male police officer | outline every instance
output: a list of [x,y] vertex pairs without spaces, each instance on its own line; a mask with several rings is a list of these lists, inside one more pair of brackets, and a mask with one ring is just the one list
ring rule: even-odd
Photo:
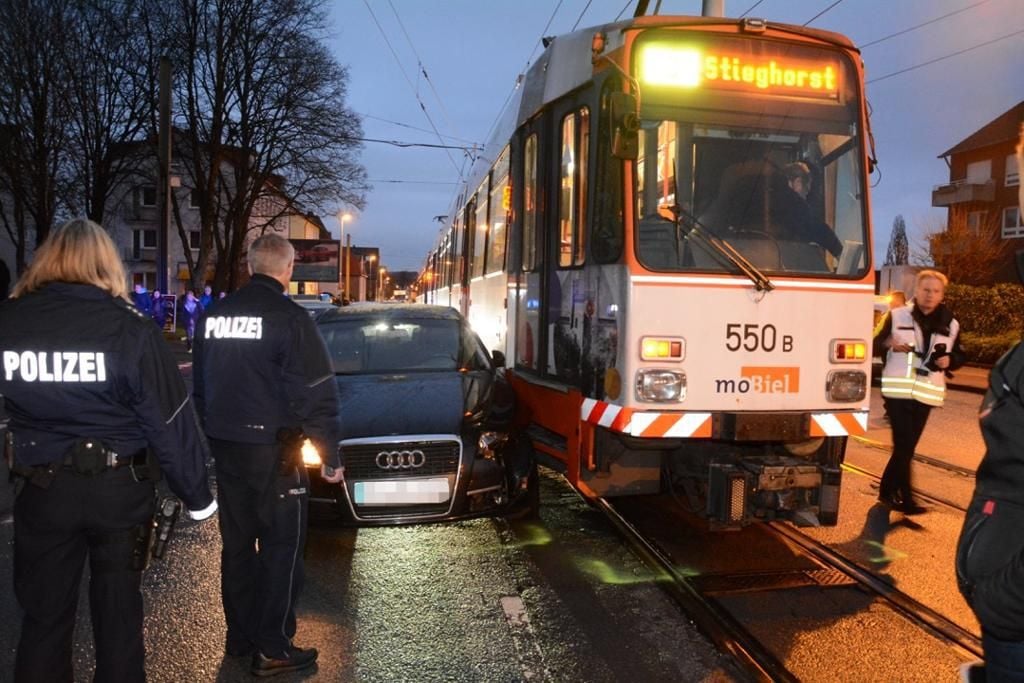
[[324,344],[307,312],[283,295],[293,271],[294,249],[286,239],[270,233],[254,240],[247,255],[252,281],[222,301],[200,321],[195,340],[194,395],[216,462],[222,541],[222,597],[227,626],[226,651],[230,656],[252,655],[252,674],[263,676],[303,669],[315,663],[317,650],[296,647],[291,643],[296,629],[294,606],[302,583],[302,559],[307,518],[308,478],[297,449],[300,432],[310,439],[324,460],[323,477],[334,484],[341,480],[341,463],[336,449],[338,408],[333,370]]

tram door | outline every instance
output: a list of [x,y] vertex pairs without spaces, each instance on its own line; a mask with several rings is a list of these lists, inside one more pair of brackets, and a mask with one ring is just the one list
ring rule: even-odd
[[588,298],[584,268],[586,251],[585,233],[588,186],[588,173],[590,134],[590,108],[578,102],[568,101],[553,110],[554,116],[551,122],[552,155],[550,159],[548,183],[551,200],[547,213],[547,255],[545,263],[547,289],[545,293],[546,333],[546,375],[570,386],[580,386],[585,308]]
[[544,299],[545,245],[544,234],[547,229],[546,208],[550,202],[544,181],[547,165],[543,160],[551,156],[549,137],[546,133],[547,117],[538,117],[524,126],[518,134],[518,144],[521,152],[513,152],[514,179],[513,183],[514,201],[518,209],[517,225],[518,257],[509,261],[510,266],[516,270],[517,292],[515,299],[515,368],[528,372],[543,373],[546,344],[545,329],[548,321],[541,304]]

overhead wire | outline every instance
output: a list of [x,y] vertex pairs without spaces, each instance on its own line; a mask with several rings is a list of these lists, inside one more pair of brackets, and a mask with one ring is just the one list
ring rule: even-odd
[[[425,116],[438,139],[443,142],[443,138],[438,130],[411,80],[408,76],[386,32],[381,25],[367,0],[363,0],[364,4],[381,34],[388,48],[392,54],[400,71],[405,79]],[[450,152],[446,148],[445,153],[461,179],[463,175],[459,166],[455,161]]]
[[902,69],[866,81],[865,83],[869,84],[877,82],[945,60],[1001,41],[1024,33],[1024,28],[1010,33],[963,49]]
[[450,129],[456,129],[444,105],[444,101],[438,93],[412,40],[405,28],[395,7],[391,0],[387,0],[402,32],[405,37],[417,60],[420,71],[435,97],[443,115]]
[[[421,132],[432,133],[431,130],[396,121],[363,113],[357,113],[360,117],[379,121]],[[444,135],[443,137],[449,140],[464,142],[470,145],[479,146],[478,142],[450,135]]]
[[624,14],[631,4],[633,4],[634,0],[627,0],[627,2],[616,16],[614,21],[618,21],[621,17]]
[[836,0],[833,3],[814,16],[801,25],[803,26],[807,26],[812,22],[819,18],[826,13],[842,2],[844,0]]
[[947,18],[974,8],[990,1],[991,0],[979,0],[979,1],[967,6],[940,16],[930,20],[888,35],[883,37],[860,45],[859,48],[862,50],[867,47],[875,45],[895,37],[902,35]]
[[737,18],[743,18],[763,2],[765,0],[757,0],[756,2]]
[[593,0],[588,0],[576,21],[573,25],[571,31],[575,31],[587,11],[592,3]]

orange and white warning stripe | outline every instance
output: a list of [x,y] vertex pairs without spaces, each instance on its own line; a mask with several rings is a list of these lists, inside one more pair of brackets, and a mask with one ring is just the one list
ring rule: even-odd
[[[581,419],[586,422],[637,437],[654,438],[712,438],[712,414],[708,412],[679,412],[667,413],[639,411],[591,399],[584,399],[581,408]],[[811,413],[810,433],[812,437],[831,436],[864,435],[867,431],[868,411],[849,413]]]
[[868,416],[868,411],[849,413],[811,413],[810,436],[814,437],[827,436],[831,437],[835,436],[862,435],[867,432]]
[[711,434],[711,413],[665,413],[638,411],[591,399],[584,399],[581,408],[581,420],[634,436],[652,438],[709,438]]

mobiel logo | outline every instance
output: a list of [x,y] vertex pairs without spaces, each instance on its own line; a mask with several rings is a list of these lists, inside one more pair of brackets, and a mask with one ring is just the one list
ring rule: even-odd
[[766,394],[786,394],[799,392],[799,367],[788,367],[742,366],[740,370],[740,377],[736,379],[715,379],[715,393],[726,394],[745,394],[749,393]]

